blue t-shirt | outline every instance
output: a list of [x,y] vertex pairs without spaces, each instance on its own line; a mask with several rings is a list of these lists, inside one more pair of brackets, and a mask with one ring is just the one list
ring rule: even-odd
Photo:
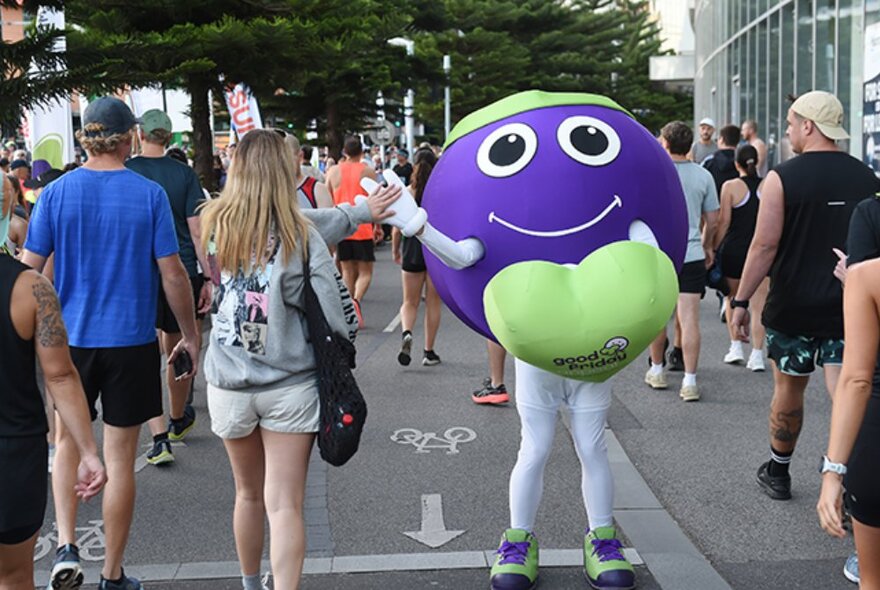
[[36,204],[24,248],[45,257],[55,252],[55,282],[71,346],[86,348],[113,348],[144,345],[156,339],[155,326],[159,280],[157,259],[176,254],[179,248],[168,199],[161,186],[129,170],[97,171],[79,168],[66,174],[46,187]]

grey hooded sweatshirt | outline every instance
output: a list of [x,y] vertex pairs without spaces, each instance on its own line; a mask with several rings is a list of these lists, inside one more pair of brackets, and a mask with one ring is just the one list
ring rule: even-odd
[[[214,290],[211,333],[205,359],[206,380],[210,385],[227,390],[240,390],[254,393],[315,380],[315,361],[304,313],[302,250],[301,245],[285,260],[283,246],[270,239],[270,249],[275,251],[265,269],[255,268],[248,275],[223,272]],[[311,281],[330,327],[340,334],[351,335],[357,322],[352,309],[350,296],[337,280],[336,268],[325,243],[335,244],[354,232],[360,224],[369,223],[371,218],[367,203],[363,201],[354,206],[344,205],[331,209],[314,209],[301,211],[313,224],[309,232],[309,252]]]

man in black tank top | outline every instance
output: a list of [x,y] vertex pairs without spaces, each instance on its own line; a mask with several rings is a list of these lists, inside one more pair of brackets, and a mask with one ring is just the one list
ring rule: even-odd
[[47,423],[42,398],[36,381],[36,360],[39,359],[46,381],[53,396],[57,412],[71,434],[80,456],[76,490],[80,498],[87,499],[97,494],[106,482],[106,472],[98,456],[82,385],[71,359],[65,326],[62,320],[59,302],[50,283],[30,268],[8,256],[0,256],[0,404],[0,472],[5,476],[0,488],[0,588],[33,588],[33,556],[35,543],[43,522],[48,490],[47,468],[48,447],[46,439]]
[[788,470],[803,421],[803,393],[816,365],[824,368],[829,395],[833,393],[840,370],[843,348],[842,287],[833,274],[837,258],[832,249],[845,249],[850,216],[858,202],[880,190],[880,184],[871,169],[838,148],[834,141],[849,138],[842,127],[843,109],[839,100],[830,93],[814,91],[803,95],[792,104],[787,117],[789,138],[793,149],[799,156],[782,164],[769,173],[763,186],[756,230],[748,255],[739,289],[731,304],[735,308],[732,321],[743,335],[748,331],[748,301],[769,271],[772,283],[762,318],[767,332],[768,355],[774,362],[774,393],[770,408],[771,458],[758,469],[757,481],[763,491],[772,498],[782,500],[791,498],[791,481]]

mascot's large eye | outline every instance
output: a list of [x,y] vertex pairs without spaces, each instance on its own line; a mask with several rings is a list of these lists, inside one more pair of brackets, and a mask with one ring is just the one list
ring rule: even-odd
[[560,146],[566,154],[576,161],[591,166],[602,166],[610,163],[618,156],[621,146],[620,138],[612,127],[599,119],[587,116],[575,116],[564,120],[560,125],[557,131],[557,139]]
[[531,160],[537,151],[537,137],[535,132],[527,125],[520,123],[510,123],[495,130],[484,139],[477,152],[477,163],[480,170],[489,176],[497,178],[509,177],[522,170]]

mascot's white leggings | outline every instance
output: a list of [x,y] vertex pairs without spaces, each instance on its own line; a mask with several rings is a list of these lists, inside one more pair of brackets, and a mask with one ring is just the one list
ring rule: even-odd
[[613,482],[608,459],[604,428],[611,397],[611,382],[595,383],[582,382],[555,375],[516,359],[516,402],[521,421],[521,444],[516,465],[511,474],[509,487],[511,527],[533,531],[536,515],[542,495],[544,468],[551,452],[559,408],[565,405],[570,413],[572,434],[582,470],[582,492],[590,529],[612,525],[613,496]]

